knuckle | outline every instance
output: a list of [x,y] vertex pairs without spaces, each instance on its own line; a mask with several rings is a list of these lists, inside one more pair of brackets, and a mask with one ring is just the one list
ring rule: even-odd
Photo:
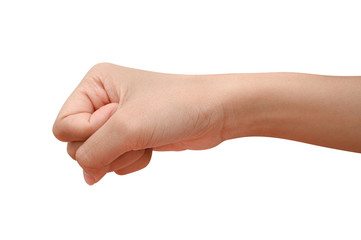
[[75,155],[74,150],[72,144],[73,143],[68,143],[67,146],[67,152],[69,156],[73,159],[75,159]]
[[98,63],[93,66],[90,71],[102,72],[108,69],[112,66],[113,66],[113,64],[106,62],[100,62],[102,63]]
[[110,71],[109,71],[112,65],[112,64],[104,62],[100,63],[98,63],[92,66],[83,79],[83,82],[87,82],[100,81],[100,79],[104,79],[108,77]]
[[82,147],[80,147],[76,150],[75,155],[75,159],[78,163],[87,173],[94,174],[98,174],[105,166],[100,162],[95,159],[89,154],[87,153],[89,152]]
[[64,128],[62,128],[58,122],[59,121],[56,121],[53,126],[52,130],[53,134],[59,141],[64,141],[64,143],[67,139],[66,132],[65,133]]
[[79,164],[82,168],[87,169],[94,169],[95,167],[90,160],[89,156],[88,155],[84,150],[84,149],[80,147],[75,153],[75,159]]
[[69,155],[72,159],[76,160],[76,153],[79,148],[83,143],[84,142],[69,142],[67,145],[67,151]]

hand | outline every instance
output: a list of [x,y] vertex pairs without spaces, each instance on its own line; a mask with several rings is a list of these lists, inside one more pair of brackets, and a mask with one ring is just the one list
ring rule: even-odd
[[79,85],[64,104],[53,126],[53,133],[59,140],[68,142],[68,152],[71,157],[76,160],[83,169],[86,182],[91,185],[97,182],[108,172],[114,172],[121,175],[130,173],[146,167],[151,158],[152,150],[165,151],[176,151],[188,149],[196,150],[211,148],[222,142],[223,110],[217,95],[217,85],[214,81],[195,76],[157,73],[128,68],[106,63],[102,63],[95,66],[89,71]]

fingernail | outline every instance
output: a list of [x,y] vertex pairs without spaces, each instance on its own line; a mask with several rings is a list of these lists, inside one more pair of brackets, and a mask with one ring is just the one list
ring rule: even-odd
[[88,185],[92,185],[96,182],[95,178],[87,173],[88,172],[83,171],[84,178],[86,182]]

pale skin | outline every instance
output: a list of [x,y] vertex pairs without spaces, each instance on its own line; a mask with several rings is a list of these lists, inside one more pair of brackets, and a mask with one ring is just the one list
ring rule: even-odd
[[333,148],[361,153],[361,76],[328,76],[298,73],[259,73],[195,75],[170,74],[147,71],[119,66],[107,63],[103,63],[93,66],[64,104],[53,126],[53,133],[60,140],[68,143],[67,152],[83,168],[85,181],[90,185],[97,183],[108,171],[122,175],[137,171],[147,166],[151,158],[152,151],[172,151],[209,149],[228,139],[251,136],[261,136],[288,139]]

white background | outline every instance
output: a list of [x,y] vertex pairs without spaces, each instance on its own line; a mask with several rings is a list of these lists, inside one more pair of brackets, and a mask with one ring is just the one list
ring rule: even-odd
[[92,188],[84,183],[80,167],[66,154],[66,145],[57,141],[52,135],[51,128],[60,107],[90,67],[99,62],[110,62],[124,66],[160,72],[189,74],[286,71],[336,75],[361,75],[361,18],[359,1],[307,1],[254,0],[250,1],[150,1],[0,1],[0,133],[1,139],[0,164],[0,239],[278,239],[361,239],[361,155],[284,140],[265,138],[246,138],[228,141],[211,150],[160,153],[155,151],[150,165],[141,171],[125,176],[110,174]]

